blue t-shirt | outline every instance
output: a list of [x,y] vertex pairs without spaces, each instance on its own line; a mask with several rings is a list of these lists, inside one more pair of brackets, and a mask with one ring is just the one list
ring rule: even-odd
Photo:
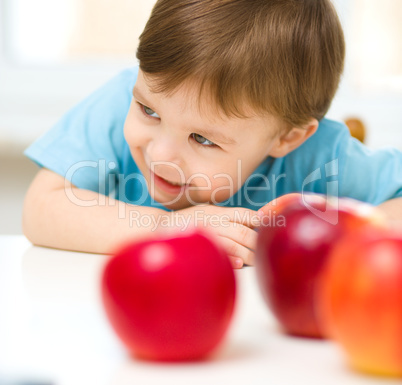
[[[123,134],[124,123],[131,101],[133,88],[137,78],[138,66],[122,72],[64,115],[56,125],[36,141],[24,153],[39,165],[47,168],[65,177],[78,187],[113,196],[125,202],[137,205],[163,207],[150,197],[144,178],[133,160]],[[348,127],[338,122],[324,119],[320,122],[317,132],[299,147],[284,157],[280,158],[267,157],[234,195],[220,205],[247,207],[256,210],[275,198],[290,192],[312,192],[353,198],[376,205],[392,198],[402,196],[402,153],[395,149],[371,150],[349,135]]]

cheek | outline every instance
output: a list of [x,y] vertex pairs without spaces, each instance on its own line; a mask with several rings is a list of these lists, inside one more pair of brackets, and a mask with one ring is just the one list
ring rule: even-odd
[[[218,167],[214,176],[216,176],[211,178],[212,190],[220,190],[225,193],[225,186],[226,188],[226,192],[230,191],[231,195],[235,194],[252,174],[258,166],[266,157],[262,155],[256,157],[252,159],[249,157],[245,159],[239,159],[237,158],[233,159],[222,167]],[[226,199],[227,197],[223,198]]]
[[130,109],[125,121],[124,128],[124,135],[125,139],[131,149],[132,148],[142,146],[146,144],[147,140],[146,134],[147,130],[146,129],[141,122],[136,116],[134,112]]
[[241,180],[235,162],[235,166],[223,163],[223,166],[217,162],[209,167],[205,167],[203,171],[198,171],[197,175],[192,182],[197,186],[203,188],[194,193],[197,197],[199,201],[211,201],[214,203],[220,202],[227,199],[237,191],[241,186]]

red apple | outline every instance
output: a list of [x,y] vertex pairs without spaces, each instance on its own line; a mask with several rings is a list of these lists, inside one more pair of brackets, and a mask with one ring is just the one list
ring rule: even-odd
[[116,252],[106,265],[103,273],[101,285],[103,302],[108,318],[117,334],[129,350],[136,356],[144,359],[169,361],[180,360],[192,360],[202,358],[212,351],[222,340],[231,321],[235,300],[235,276],[230,262],[226,254],[205,235],[197,232],[168,238],[129,243]]
[[270,220],[259,229],[255,261],[258,283],[266,303],[286,333],[294,335],[319,338],[323,336],[314,308],[314,302],[316,283],[330,251],[341,237],[364,226],[374,226],[374,222],[381,222],[380,215],[372,206],[348,199],[328,200],[322,195],[310,194],[295,196],[291,199],[283,198],[284,206],[279,208],[276,218]]
[[273,200],[261,208],[261,211],[266,215],[268,215],[270,211],[275,211],[275,214],[278,214],[285,207],[294,202],[295,202],[299,201],[303,199],[303,195],[300,193],[290,193],[281,196]]
[[389,232],[378,232],[365,232],[351,238],[346,238],[333,249],[322,275],[322,285],[318,297],[317,306],[323,322],[331,337],[340,344],[346,354],[348,360],[353,367],[359,370],[376,374],[395,376],[402,376],[402,237],[393,235]]

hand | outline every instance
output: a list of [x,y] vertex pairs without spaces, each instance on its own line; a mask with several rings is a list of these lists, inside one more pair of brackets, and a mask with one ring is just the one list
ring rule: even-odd
[[253,265],[254,261],[254,251],[257,238],[257,234],[254,229],[259,226],[260,220],[255,211],[239,207],[232,208],[209,205],[199,205],[169,213],[171,214],[176,229],[178,227],[184,230],[184,227],[202,227],[206,229],[215,237],[218,244],[221,245],[228,255],[234,268],[241,268],[244,264]]

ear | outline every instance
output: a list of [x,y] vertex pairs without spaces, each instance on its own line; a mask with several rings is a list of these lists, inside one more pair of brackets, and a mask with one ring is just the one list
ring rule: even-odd
[[316,119],[311,119],[307,124],[301,127],[294,127],[285,133],[280,135],[276,140],[274,144],[270,150],[268,155],[275,157],[282,157],[286,155],[298,147],[303,143],[311,136],[315,133],[317,129],[319,124]]

